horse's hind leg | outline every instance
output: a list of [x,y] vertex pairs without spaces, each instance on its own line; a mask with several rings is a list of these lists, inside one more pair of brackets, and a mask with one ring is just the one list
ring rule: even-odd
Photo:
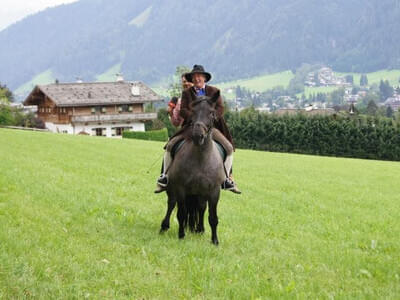
[[179,225],[179,230],[178,237],[181,239],[183,239],[185,235],[185,228],[187,221],[187,210],[185,206],[185,202],[183,201],[178,201],[178,210],[177,214]]
[[197,214],[197,197],[193,196],[188,196],[186,199],[186,207],[188,215],[188,218],[189,230],[194,233],[197,222],[198,215]]
[[207,204],[207,202],[202,199],[198,199],[198,222],[196,228],[196,232],[199,233],[204,233],[204,216]]
[[217,215],[217,206],[219,198],[219,189],[215,196],[211,197],[209,201],[209,223],[212,231],[212,235],[211,240],[214,245],[218,245],[219,243],[217,235],[218,216]]
[[170,217],[173,210],[176,204],[176,201],[172,197],[168,197],[168,203],[167,212],[161,224],[160,234],[168,230],[170,226]]

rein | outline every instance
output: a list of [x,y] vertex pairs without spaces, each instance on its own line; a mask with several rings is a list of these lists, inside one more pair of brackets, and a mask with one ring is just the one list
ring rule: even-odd
[[[205,129],[206,135],[208,137],[213,127],[214,126],[207,126],[202,123],[199,123],[200,126],[203,127],[204,131]],[[193,121],[190,125],[192,128],[193,130],[194,125]]]

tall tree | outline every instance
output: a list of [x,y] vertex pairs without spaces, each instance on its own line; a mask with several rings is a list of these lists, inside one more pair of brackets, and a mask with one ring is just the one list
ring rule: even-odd
[[378,108],[375,102],[376,101],[371,100],[368,102],[367,109],[367,114],[374,116],[376,115]]
[[182,93],[182,88],[181,79],[182,75],[188,72],[190,72],[190,68],[186,66],[182,65],[181,66],[177,66],[176,69],[174,76],[174,82],[170,85],[169,92],[170,96],[173,97],[180,97]]
[[359,91],[360,89],[357,87],[353,87],[351,93],[352,95],[356,95]]
[[380,95],[380,99],[381,101],[385,101],[388,98],[392,96],[393,96],[394,89],[393,88],[390,84],[388,80],[385,81],[381,80],[380,83],[379,87]]
[[387,106],[386,113],[386,117],[391,118],[393,117],[394,113],[394,112],[391,106]]
[[6,85],[2,85],[0,82],[0,102],[6,103],[15,101],[14,100],[14,97],[12,93],[8,88]]
[[368,79],[366,74],[362,74],[360,78],[360,86],[367,86],[368,84]]
[[353,75],[346,75],[345,78],[346,82],[352,84],[354,83],[354,79]]

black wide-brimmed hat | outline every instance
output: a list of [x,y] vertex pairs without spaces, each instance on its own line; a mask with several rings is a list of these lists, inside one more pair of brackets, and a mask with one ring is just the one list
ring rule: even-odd
[[211,78],[212,77],[211,74],[205,71],[203,66],[201,65],[194,65],[192,71],[189,73],[184,74],[185,77],[187,81],[192,82],[192,75],[196,73],[201,73],[201,74],[205,75],[205,82],[208,82]]

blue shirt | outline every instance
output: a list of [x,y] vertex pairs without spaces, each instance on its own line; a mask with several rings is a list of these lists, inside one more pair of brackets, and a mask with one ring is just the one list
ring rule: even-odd
[[196,88],[195,86],[196,96],[204,96],[206,95],[205,88],[206,87],[202,88]]

